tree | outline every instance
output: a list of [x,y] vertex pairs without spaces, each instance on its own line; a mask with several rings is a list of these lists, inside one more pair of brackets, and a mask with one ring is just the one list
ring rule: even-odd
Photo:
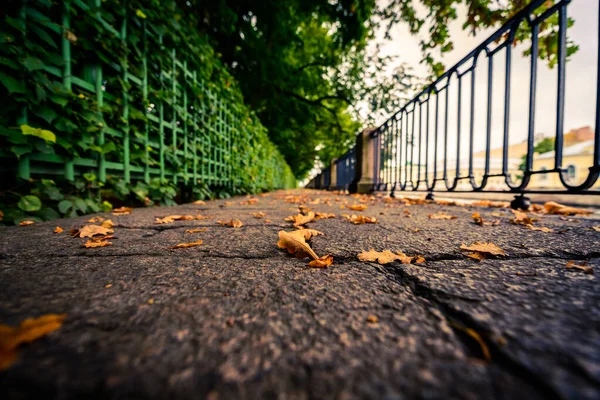
[[[555,145],[555,138],[544,138],[536,144],[535,143],[534,149],[534,153],[542,154],[547,152],[554,151]],[[518,168],[522,171],[525,171],[525,167],[527,158],[526,154],[522,156],[521,163]]]

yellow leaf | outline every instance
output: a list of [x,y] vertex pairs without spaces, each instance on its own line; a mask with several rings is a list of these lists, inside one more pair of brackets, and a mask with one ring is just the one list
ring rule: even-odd
[[207,228],[201,228],[197,229],[188,229],[184,232],[189,233],[198,233],[205,232],[209,229]]
[[236,220],[233,219],[229,221],[217,221],[217,223],[223,226],[229,226],[235,228],[239,228],[243,226],[243,225],[242,221],[235,219]]
[[31,342],[48,334],[60,328],[66,316],[65,314],[50,314],[37,318],[24,320],[18,327],[13,327],[0,324],[0,371],[9,368],[16,360],[18,355],[16,349],[21,344]]
[[204,242],[201,240],[197,240],[199,241],[188,243],[181,243],[174,246],[170,246],[169,248],[174,249],[185,248],[194,247],[202,244]]
[[363,211],[368,208],[368,206],[364,204],[355,204],[347,207],[348,208],[354,211]]
[[297,227],[304,225],[309,222],[313,221],[315,218],[315,213],[311,211],[306,215],[298,214],[298,215],[286,217],[284,220],[294,222],[294,226]]
[[54,233],[59,233],[63,232],[63,229],[61,227],[57,226],[54,231]]
[[581,271],[587,274],[593,274],[593,268],[590,266],[586,265],[587,261],[582,264],[584,265],[579,265],[572,261],[569,261],[566,265],[567,270],[568,269],[573,269]]
[[431,219],[439,219],[444,220],[457,219],[457,217],[455,216],[449,215],[442,211],[439,212],[434,214],[430,214],[427,216]]
[[325,255],[308,263],[308,266],[318,268],[325,268],[329,266],[333,263],[333,256],[329,255]]
[[90,248],[104,247],[112,245],[112,242],[108,242],[107,240],[102,240],[98,241],[92,240],[88,240],[87,242],[83,244],[83,247]]
[[136,12],[136,16],[142,19],[146,19],[148,17],[139,9],[137,9]]
[[544,209],[547,214],[555,214],[568,216],[569,215],[586,215],[591,214],[591,211],[586,210],[578,208],[566,206],[552,201],[544,203]]
[[305,238],[304,233],[300,234],[298,233],[281,231],[278,233],[279,239],[277,244],[279,248],[286,249],[290,254],[294,254],[296,257],[303,258],[309,256],[316,260],[319,258],[306,242]]
[[109,233],[114,233],[113,229],[108,228],[103,226],[93,225],[87,225],[80,229],[75,236],[78,236],[82,238],[90,237],[90,238],[95,235],[105,235]]

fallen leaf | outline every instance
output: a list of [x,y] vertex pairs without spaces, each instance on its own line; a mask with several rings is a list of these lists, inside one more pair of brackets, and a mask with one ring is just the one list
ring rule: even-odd
[[514,218],[513,218],[508,221],[512,224],[521,225],[532,225],[534,222],[540,220],[536,218],[531,218],[525,213],[517,210],[513,210],[511,209],[512,214],[513,212]]
[[450,215],[446,214],[446,212],[441,211],[439,212],[434,214],[430,214],[429,213],[428,218],[433,219],[439,219],[444,220],[457,219],[457,217],[455,216]]
[[207,204],[203,201],[201,200],[197,200],[195,201],[191,204],[199,205],[203,205]]
[[593,229],[595,231],[600,232],[600,226],[594,226],[590,228]]
[[267,223],[272,223],[272,221],[268,219],[265,219],[264,222]]
[[587,215],[591,214],[591,211],[586,210],[578,208],[566,206],[552,201],[544,203],[544,209],[547,214],[554,214],[567,216],[570,215]]
[[20,226],[26,226],[35,224],[35,221],[28,220],[24,220],[19,223]]
[[131,213],[132,209],[131,207],[119,207],[121,208],[113,209],[113,215],[126,215]]
[[344,217],[346,218],[346,219],[355,224],[376,223],[377,223],[377,219],[374,217],[369,217],[362,215],[357,216],[353,214],[353,215]]
[[112,245],[112,242],[110,242],[106,240],[99,240],[101,241],[93,240],[88,240],[87,242],[83,244],[83,247],[90,248],[104,247]]
[[403,212],[405,216],[405,217],[410,218],[412,217],[410,210],[406,209],[405,208]]
[[154,304],[155,301],[154,298],[150,298],[147,302],[147,304],[151,305]]
[[21,344],[31,342],[48,334],[60,328],[67,314],[49,314],[36,318],[23,320],[18,327],[13,327],[0,324],[0,371],[4,370],[10,367],[18,358],[17,347]]
[[481,261],[489,255],[498,256],[506,256],[505,252],[500,248],[491,242],[477,242],[470,246],[466,246],[464,243],[460,247],[461,250],[471,252],[465,256]]
[[410,259],[411,261],[413,257],[409,257],[402,253],[395,254],[389,250],[385,250],[381,252],[378,252],[372,249],[366,252],[364,251],[358,254],[358,258],[360,261],[371,262],[377,261],[378,263],[383,265],[395,261],[400,261],[405,264],[410,263]]
[[74,237],[78,236],[82,238],[91,237],[95,235],[106,235],[115,231],[110,228],[104,226],[94,225],[87,225],[79,230],[72,230],[71,232]]
[[326,213],[316,212],[315,215],[315,220],[323,219],[336,218],[336,215],[332,213]]
[[426,259],[425,258],[421,256],[419,256],[415,257],[415,261],[414,259],[415,264],[418,264],[426,262]]
[[356,204],[352,205],[346,207],[349,209],[355,211],[363,211],[368,208],[368,206],[364,204]]
[[325,268],[333,264],[333,256],[329,255],[325,255],[308,263],[308,266],[312,267],[321,268]]
[[184,220],[188,221],[191,220],[195,220],[198,218],[192,215],[170,215],[163,218],[155,218],[155,223],[160,224],[172,223],[172,222],[180,220]]
[[266,216],[266,213],[262,212],[252,212],[249,214],[258,219],[260,219]]
[[303,258],[309,256],[316,260],[320,258],[316,254],[310,247],[306,241],[304,233],[300,234],[300,231],[290,232],[281,231],[278,233],[279,239],[277,245],[281,248],[286,249],[290,254],[294,254],[296,257]]
[[472,203],[471,204],[475,206],[481,206],[495,208],[509,208],[511,203],[507,202],[495,202],[487,200],[482,200],[480,201],[476,201]]
[[199,240],[195,242],[185,243],[181,243],[174,246],[171,246],[168,248],[173,249],[185,248],[194,247],[202,244],[204,242],[201,240]]
[[368,323],[373,323],[373,324],[378,322],[378,317],[374,315],[368,315],[366,319]]
[[312,229],[308,229],[300,227],[300,229],[287,233],[303,236],[305,240],[309,240],[310,239],[314,236],[323,235],[323,233],[319,231]]
[[290,216],[283,219],[286,221],[290,221],[293,222],[295,227],[298,227],[304,225],[309,222],[313,221],[315,218],[315,213],[311,211],[306,215],[299,214],[294,216]]
[[217,223],[223,226],[229,226],[235,228],[239,228],[243,226],[243,225],[242,221],[235,219],[236,220],[233,219],[229,221],[217,221]]
[[478,225],[481,226],[487,225],[490,226],[500,225],[500,220],[496,220],[489,222],[484,221],[483,217],[477,212],[476,212],[472,214],[473,222]]
[[525,227],[531,230],[536,231],[540,231],[544,232],[549,233],[553,232],[553,229],[545,227],[536,227],[532,225],[528,224],[530,225],[525,225]]
[[196,229],[188,229],[184,232],[189,233],[198,233],[205,232],[209,229],[207,228],[200,228]]
[[587,266],[587,261],[582,265],[575,264],[575,262],[573,261],[569,261],[566,265],[567,270],[568,269],[573,269],[581,271],[587,274],[594,274],[592,266]]
[[54,233],[59,233],[63,232],[63,229],[61,227],[57,226],[54,231]]
[[96,223],[101,222],[105,220],[106,219],[100,216],[95,216],[97,217],[93,217],[86,221],[86,222],[91,223]]

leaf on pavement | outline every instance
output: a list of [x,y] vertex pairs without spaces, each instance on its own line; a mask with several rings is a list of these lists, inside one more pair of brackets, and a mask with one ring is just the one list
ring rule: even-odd
[[23,320],[18,327],[13,327],[0,324],[0,371],[7,369],[15,362],[18,356],[17,349],[20,344],[31,342],[48,334],[60,328],[66,316],[65,314],[49,314],[36,318]]
[[310,247],[306,241],[304,234],[299,231],[291,232],[281,231],[278,233],[279,239],[277,244],[279,248],[286,249],[290,254],[294,254],[296,257],[303,258],[309,256],[316,260],[320,258],[316,254]]
[[86,222],[91,223],[96,223],[101,222],[105,220],[106,219],[100,216],[95,216],[97,217],[93,217],[86,221]]
[[323,233],[319,231],[313,229],[309,229],[303,228],[301,226],[301,228],[295,231],[289,232],[291,234],[299,235],[303,236],[305,240],[308,240],[314,236],[323,235]]
[[600,226],[593,226],[591,229],[595,231],[600,232]]
[[553,229],[546,227],[536,227],[532,225],[525,225],[525,227],[533,231],[539,231],[547,233],[549,233],[553,232]]
[[196,229],[188,229],[184,232],[189,233],[198,233],[205,232],[209,229],[207,228],[200,228]]
[[266,213],[262,212],[251,212],[250,215],[251,215],[255,218],[260,219],[266,216]]
[[512,224],[519,225],[531,225],[535,222],[539,220],[538,218],[530,218],[526,213],[516,210],[512,210],[511,208],[511,212],[514,214],[514,218],[512,218],[508,221]]
[[113,209],[113,215],[127,215],[131,213],[132,212],[132,208],[130,207],[119,207],[121,208]]
[[164,224],[171,223],[175,221],[184,220],[188,221],[189,220],[194,220],[197,218],[192,215],[170,215],[163,218],[160,218],[156,217],[155,219],[155,223],[158,224]]
[[377,261],[380,264],[386,264],[395,261],[400,261],[404,264],[410,264],[413,258],[406,255],[400,252],[394,253],[389,250],[383,250],[381,253],[372,249],[369,251],[364,251],[358,254],[358,258],[360,261],[371,262]]
[[83,244],[83,247],[90,248],[104,247],[112,245],[113,243],[106,240],[88,240],[87,242]]
[[115,231],[110,228],[104,226],[94,225],[87,225],[72,234],[76,237],[78,236],[82,238],[86,238],[87,237],[91,238],[95,235],[106,235]]
[[355,224],[376,223],[377,223],[377,219],[374,217],[369,217],[362,215],[357,215],[359,216],[352,214],[354,215],[349,216],[345,216],[346,219]]
[[509,208],[511,203],[507,202],[497,202],[486,200],[482,200],[480,201],[474,201],[471,205],[478,206],[488,207],[495,208]]
[[336,218],[336,215],[332,213],[326,213],[316,212],[315,215],[315,221],[321,219],[323,219]]
[[355,205],[350,205],[346,207],[349,209],[355,211],[363,211],[368,208],[368,206],[364,204],[353,204]]
[[313,221],[315,218],[315,213],[311,211],[306,215],[299,214],[294,216],[290,216],[283,219],[286,221],[290,221],[293,222],[295,227],[298,227],[304,225],[309,222]]
[[325,255],[308,263],[308,266],[318,268],[325,268],[333,264],[333,256],[329,255]]
[[473,222],[478,225],[481,226],[487,225],[488,226],[493,226],[498,225],[500,224],[500,220],[495,220],[490,222],[484,221],[483,217],[477,212],[476,212],[472,214]]
[[569,261],[566,265],[567,270],[568,269],[572,269],[576,270],[581,271],[587,274],[594,274],[592,266],[587,265],[587,261],[586,261],[581,265],[575,264],[575,262],[573,261]]
[[176,249],[194,247],[202,244],[204,242],[201,240],[199,240],[195,242],[185,243],[181,243],[174,246],[171,246],[168,248],[172,249]]
[[544,203],[544,209],[547,214],[552,214],[568,216],[569,215],[587,215],[591,214],[591,211],[586,210],[578,208],[566,206],[552,201]]
[[463,251],[469,252],[466,256],[480,261],[484,259],[489,255],[496,256],[506,256],[505,252],[500,248],[491,242],[477,242],[470,246],[463,244],[459,247]]
[[235,228],[239,228],[243,226],[244,225],[241,220],[233,219],[232,220],[226,221],[217,221],[218,224],[223,226],[227,226]]
[[444,211],[440,211],[437,213],[433,214],[429,214],[428,217],[430,219],[437,219],[444,220],[457,219],[457,217],[455,216],[449,215],[445,212]]
[[20,226],[26,226],[35,224],[35,221],[29,220],[24,220],[19,223]]
[[111,229],[113,226],[113,221],[109,219],[110,220],[106,220],[101,223],[101,226],[107,228],[107,229]]
[[61,227],[57,226],[54,231],[54,233],[59,233],[63,232],[63,229]]
[[199,205],[203,205],[207,204],[203,201],[201,200],[197,200],[195,201],[191,204]]

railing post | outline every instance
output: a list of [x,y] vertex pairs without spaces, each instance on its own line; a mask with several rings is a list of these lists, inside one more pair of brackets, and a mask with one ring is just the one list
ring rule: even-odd
[[339,159],[335,158],[331,160],[330,165],[330,183],[328,188],[326,189],[331,190],[338,188],[337,187],[337,162],[338,160]]
[[355,176],[349,187],[349,193],[368,193],[373,190],[375,171],[376,167],[374,163],[375,140],[371,140],[370,134],[376,129],[374,128],[365,128],[356,138],[356,153]]

